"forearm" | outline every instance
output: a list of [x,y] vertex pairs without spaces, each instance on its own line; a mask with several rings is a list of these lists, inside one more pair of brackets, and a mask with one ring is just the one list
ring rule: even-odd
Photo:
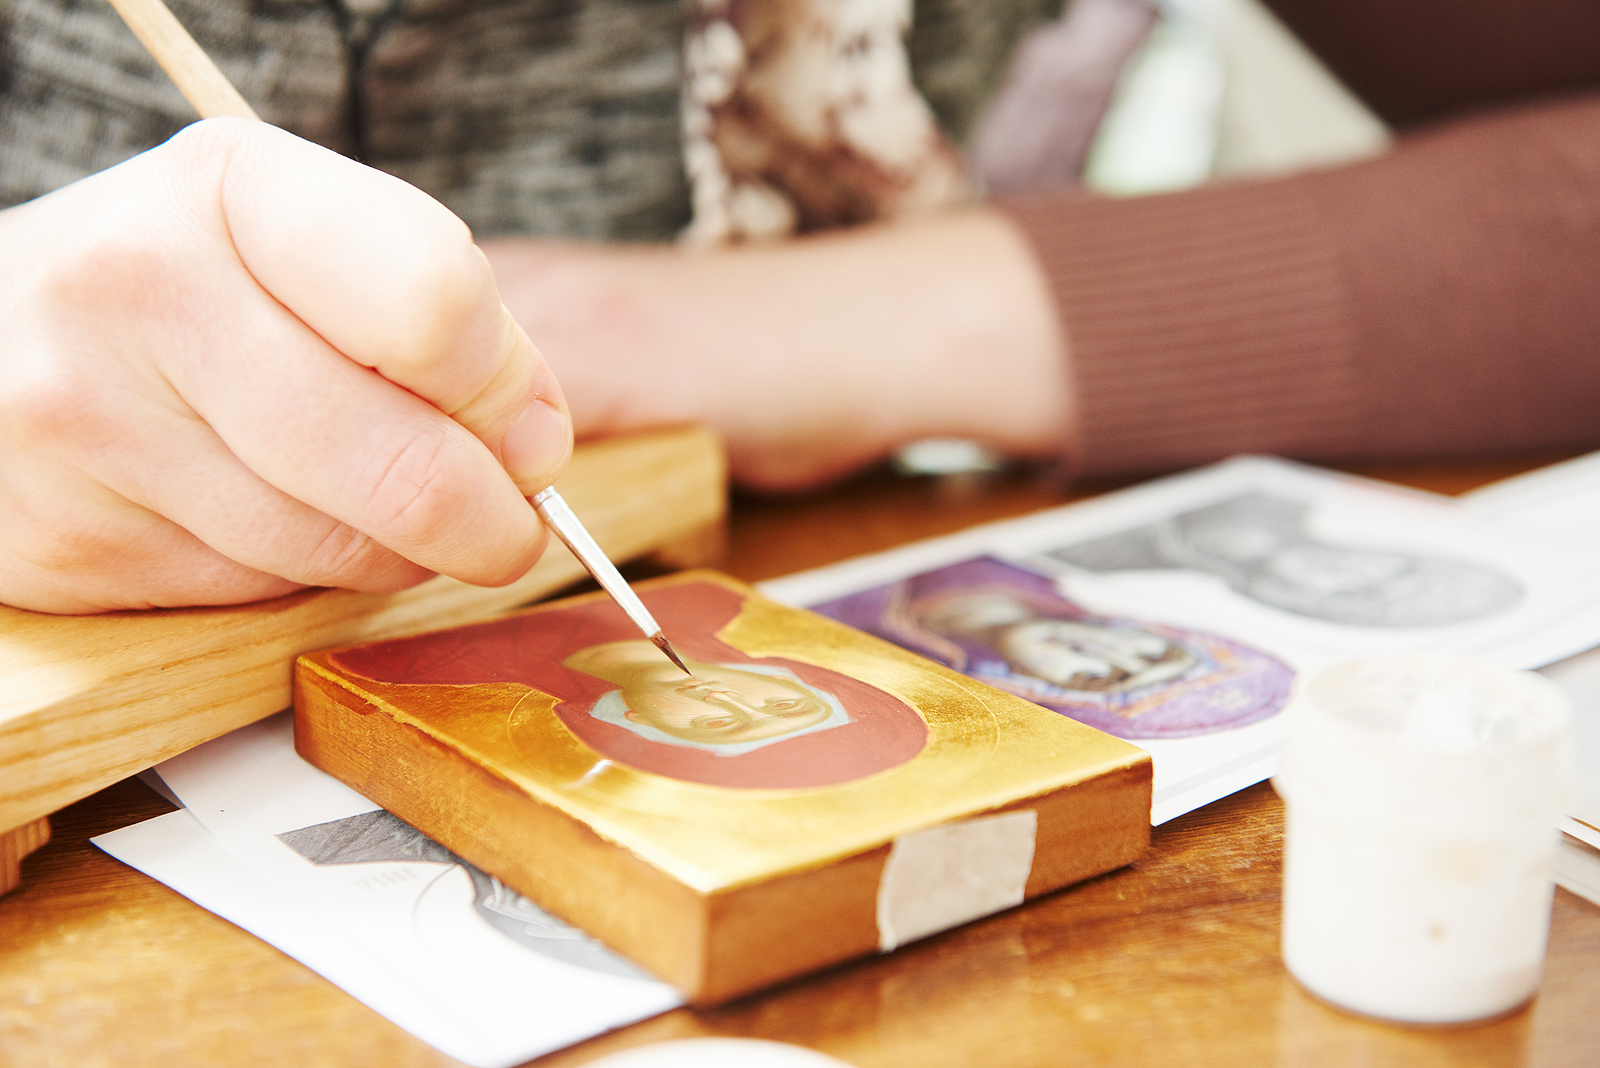
[[1044,281],[1026,245],[1003,216],[986,208],[913,223],[867,228],[776,245],[697,253],[658,249],[601,249],[511,241],[485,243],[506,303],[544,351],[568,393],[580,434],[600,434],[670,422],[707,421],[727,437],[736,478],[761,488],[782,489],[817,483],[880,457],[907,441],[932,435],[974,437],[1019,457],[1057,455],[1072,438],[1072,402],[1061,339]]
[[1272,452],[1318,460],[1433,456],[1595,446],[1600,437],[1600,361],[1594,360],[1594,323],[1600,314],[1600,105],[1592,98],[1504,112],[1402,140],[1392,153],[1375,161],[1269,181],[1221,185],[1170,196],[1124,200],[1048,197],[1008,205],[1043,262],[1073,355],[1087,472],[1136,473],[1184,467],[1242,451]]

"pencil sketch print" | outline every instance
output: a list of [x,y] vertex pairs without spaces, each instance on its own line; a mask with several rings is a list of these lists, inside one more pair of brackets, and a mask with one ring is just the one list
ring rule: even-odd
[[1185,737],[1238,727],[1276,714],[1286,700],[1293,672],[1282,662],[1248,646],[1212,635],[1140,621],[1096,616],[1058,594],[1047,577],[984,556],[815,606],[814,610],[918,652],[979,680],[1123,738]]
[[[312,864],[323,866],[381,863],[424,863],[441,865],[440,879],[459,867],[470,879],[475,893],[472,907],[476,915],[496,931],[525,948],[563,962],[602,972],[636,978],[649,976],[583,932],[542,910],[534,902],[467,862],[388,811],[378,810],[277,834],[278,839]],[[425,890],[414,909],[414,923],[427,922],[420,914],[430,902]]]
[[1245,493],[1150,524],[1047,553],[1050,558],[1072,566],[1099,572],[1153,569],[1184,569],[1218,576],[1234,591],[1259,603],[1297,615],[1340,624],[1373,627],[1440,626],[1467,622],[1510,609],[1524,594],[1518,581],[1496,568],[1431,554],[1334,544],[1312,535],[1308,530],[1309,503],[1257,491]]

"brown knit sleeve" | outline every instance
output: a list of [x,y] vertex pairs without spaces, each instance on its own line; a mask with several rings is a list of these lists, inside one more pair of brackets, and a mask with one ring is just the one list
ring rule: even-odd
[[1172,195],[1121,200],[1062,194],[1001,203],[1030,241],[1054,291],[1079,391],[1084,471],[1129,474],[1182,467],[1249,450],[1318,460],[1405,458],[1600,446],[1600,95],[1504,110],[1406,138],[1380,159],[1281,179],[1220,184]]

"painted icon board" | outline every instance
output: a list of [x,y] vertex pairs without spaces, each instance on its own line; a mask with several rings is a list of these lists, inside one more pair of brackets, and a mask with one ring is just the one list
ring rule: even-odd
[[673,983],[698,1005],[717,1003],[815,969],[899,944],[1129,863],[1149,844],[1150,760],[1134,746],[821,616],[775,604],[733,579],[702,570],[640,584],[640,594],[695,671],[694,680],[669,672],[603,594],[574,598],[472,626],[301,657],[296,669],[296,746],[302,755],[474,864]]

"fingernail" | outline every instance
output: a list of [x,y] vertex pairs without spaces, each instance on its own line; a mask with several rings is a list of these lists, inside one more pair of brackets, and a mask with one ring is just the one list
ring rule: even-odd
[[526,494],[536,492],[551,483],[571,456],[573,437],[571,420],[567,415],[541,400],[534,400],[507,430],[502,443],[502,463],[520,490]]

